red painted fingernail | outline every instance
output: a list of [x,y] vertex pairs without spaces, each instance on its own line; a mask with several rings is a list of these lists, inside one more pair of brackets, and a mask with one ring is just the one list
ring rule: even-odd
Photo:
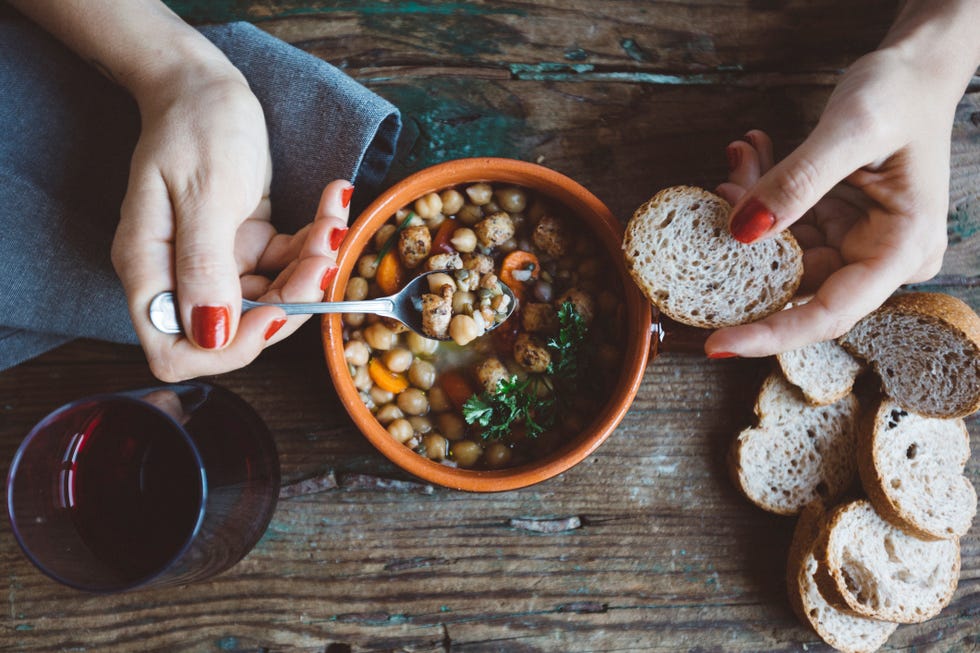
[[710,359],[721,359],[734,358],[738,356],[736,353],[730,352],[722,351],[724,352],[713,352],[708,354],[707,357]]
[[775,223],[775,215],[756,199],[752,198],[740,208],[731,221],[730,230],[735,239],[746,244],[754,242],[764,235]]
[[333,280],[336,276],[338,271],[338,266],[330,266],[325,272],[321,281],[321,285],[320,286],[322,291],[326,291],[328,287]]
[[331,250],[335,251],[339,250],[339,248],[349,230],[348,228],[333,228],[329,237],[329,242]]
[[728,159],[729,168],[730,172],[734,172],[740,164],[741,156],[739,148],[733,145],[729,145],[726,149],[726,152]]
[[195,306],[192,310],[191,318],[193,339],[199,346],[208,349],[218,349],[227,343],[230,333],[230,314],[227,306]]
[[277,318],[271,322],[264,335],[265,340],[270,340],[286,323],[286,318]]
[[350,204],[354,189],[353,185],[346,188],[342,192],[342,204],[344,208],[347,208]]

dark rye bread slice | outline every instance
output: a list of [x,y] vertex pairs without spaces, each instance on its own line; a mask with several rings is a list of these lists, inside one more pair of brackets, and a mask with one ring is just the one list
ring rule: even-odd
[[819,564],[813,552],[826,516],[823,501],[816,500],[804,508],[800,515],[794,532],[787,564],[787,589],[791,606],[803,624],[809,625],[829,646],[846,653],[870,653],[879,649],[896,629],[898,624],[855,615],[837,608],[829,603],[820,592],[816,580]]
[[903,530],[924,539],[947,539],[963,536],[969,529],[977,510],[977,495],[972,484],[962,473],[970,457],[969,433],[962,419],[930,418],[907,412],[892,401],[884,400],[863,426],[858,445],[858,464],[862,483],[869,498],[880,515]]
[[805,401],[799,389],[789,383],[776,372],[764,381],[755,408],[759,426],[743,430],[733,443],[729,455],[729,467],[734,483],[748,499],[764,510],[783,515],[795,515],[816,498],[835,501],[854,484],[857,476],[855,453],[859,405],[853,393],[828,406],[812,406]]
[[860,321],[840,339],[842,345],[856,355],[868,361],[881,379],[884,392],[905,409],[930,417],[963,417],[980,409],[980,317],[964,302],[946,294],[915,292],[893,296],[878,309]]
[[949,603],[957,586],[960,568],[960,547],[958,539],[928,541],[912,536],[884,520],[868,500],[860,499],[839,506],[829,513],[815,550],[818,567],[816,578],[821,592],[831,603],[840,605],[862,616],[899,623],[920,623],[936,615]]
[[689,186],[677,186],[662,190],[636,210],[627,227],[623,245],[627,265],[634,280],[650,301],[669,317],[681,323],[704,328],[717,328],[755,321],[780,310],[793,297],[802,277],[802,251],[789,231],[749,245],[736,241],[729,232],[728,219],[731,207],[724,199],[703,189]]

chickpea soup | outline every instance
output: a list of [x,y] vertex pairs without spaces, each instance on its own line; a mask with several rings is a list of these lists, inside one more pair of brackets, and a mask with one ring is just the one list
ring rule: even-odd
[[[516,466],[544,456],[562,447],[596,417],[609,397],[622,365],[625,309],[622,286],[607,255],[586,226],[562,207],[522,187],[481,182],[461,185],[425,195],[399,211],[378,230],[369,246],[362,252],[346,288],[346,299],[356,300],[393,294],[409,279],[427,270],[445,270],[429,279],[430,293],[422,296],[423,329],[431,338],[416,334],[394,320],[363,314],[343,315],[345,359],[361,399],[392,438],[425,457],[445,465],[471,469],[498,469]],[[515,312],[493,331],[488,330],[509,312],[509,297],[500,290],[501,282],[511,288],[518,302]]]

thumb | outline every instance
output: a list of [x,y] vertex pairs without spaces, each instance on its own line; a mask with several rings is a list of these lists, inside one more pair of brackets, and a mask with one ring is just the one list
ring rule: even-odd
[[241,288],[234,250],[235,236],[240,220],[215,201],[204,201],[191,209],[185,206],[176,206],[175,268],[178,300],[183,324],[191,327],[184,332],[197,347],[210,350],[221,349],[231,341],[239,320],[241,305]]
[[781,231],[798,220],[838,183],[867,162],[862,160],[864,150],[862,137],[853,133],[845,134],[838,129],[824,126],[822,122],[799,147],[760,178],[740,199],[733,209],[729,227],[734,239],[744,243],[751,243]]

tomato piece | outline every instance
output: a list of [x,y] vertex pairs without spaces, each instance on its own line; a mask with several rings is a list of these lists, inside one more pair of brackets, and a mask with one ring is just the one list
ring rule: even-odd
[[450,241],[450,240],[456,228],[456,220],[447,217],[440,225],[432,242],[430,253],[453,253],[455,250]]

